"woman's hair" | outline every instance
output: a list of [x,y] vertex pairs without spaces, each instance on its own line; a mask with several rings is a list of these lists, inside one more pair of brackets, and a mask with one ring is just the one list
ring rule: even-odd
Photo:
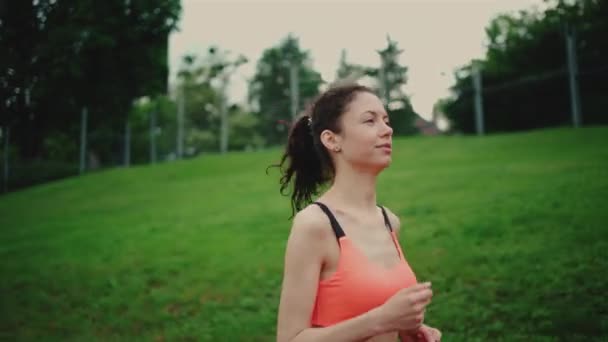
[[286,148],[279,164],[270,166],[279,167],[282,175],[280,179],[280,193],[286,196],[290,184],[293,179],[293,190],[291,197],[292,216],[313,200],[312,196],[318,194],[319,187],[334,177],[335,168],[327,150],[320,140],[320,134],[326,129],[339,134],[341,130],[339,119],[358,93],[363,92],[374,93],[370,88],[356,84],[347,84],[332,87],[318,96],[305,113],[301,115],[293,122],[289,132]]

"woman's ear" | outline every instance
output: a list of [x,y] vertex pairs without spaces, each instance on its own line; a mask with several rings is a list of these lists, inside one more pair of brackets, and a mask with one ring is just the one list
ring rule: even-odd
[[322,143],[325,147],[327,149],[330,151],[336,152],[340,152],[341,150],[341,137],[335,133],[331,131],[326,129],[321,133],[320,138],[320,139]]

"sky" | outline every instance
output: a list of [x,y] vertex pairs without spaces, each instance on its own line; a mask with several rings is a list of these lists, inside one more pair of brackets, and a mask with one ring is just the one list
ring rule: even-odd
[[250,61],[241,66],[232,78],[229,93],[233,101],[242,102],[246,97],[248,80],[254,75],[256,64],[265,49],[275,46],[290,33],[299,38],[301,48],[309,51],[313,61],[313,66],[327,82],[333,81],[342,49],[346,49],[348,62],[379,67],[379,56],[377,51],[385,47],[388,34],[403,51],[400,58],[401,64],[408,67],[408,82],[405,89],[410,98],[415,111],[428,120],[431,116],[433,104],[439,99],[449,95],[449,87],[453,82],[452,72],[472,59],[484,56],[485,33],[484,29],[493,17],[501,13],[542,6],[542,0],[361,0],[357,1],[335,0],[292,0],[272,1],[250,0],[182,0],[182,13],[178,30],[169,36],[170,81],[174,79],[183,55],[190,53],[202,55],[212,44],[229,51],[234,57],[243,53]]

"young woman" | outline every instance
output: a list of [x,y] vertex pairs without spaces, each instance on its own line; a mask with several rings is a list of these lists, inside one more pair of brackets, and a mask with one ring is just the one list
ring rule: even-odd
[[[424,311],[433,296],[430,283],[418,284],[415,276],[404,257],[398,241],[399,219],[389,210],[376,204],[376,182],[378,174],[391,163],[392,128],[382,102],[369,88],[357,85],[345,85],[327,90],[311,106],[310,113],[302,116],[291,127],[286,150],[279,164],[282,172],[281,189],[282,194],[293,184],[292,209],[296,213],[286,249],[284,271],[277,326],[277,342],[330,341],[398,341],[439,341],[441,335],[439,331],[423,324]],[[312,197],[318,195],[321,187],[327,184],[329,188],[312,204]]]

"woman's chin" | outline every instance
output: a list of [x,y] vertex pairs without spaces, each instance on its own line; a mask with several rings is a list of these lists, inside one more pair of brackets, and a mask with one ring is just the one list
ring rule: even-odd
[[390,156],[379,159],[376,163],[373,164],[373,168],[379,171],[381,171],[390,166],[392,162],[392,158]]
[[392,156],[389,154],[386,155],[380,156],[381,157],[377,158],[378,160],[378,164],[385,165],[383,166],[387,167],[391,164],[392,160]]
[[355,160],[351,161],[352,164],[355,168],[360,169],[371,170],[377,173],[381,172],[384,169],[390,166],[392,159],[390,155],[388,156],[380,156],[382,157],[375,156],[371,156],[366,159]]
[[382,166],[383,168],[387,168],[391,165],[392,161],[391,157],[388,157],[388,160],[383,163]]

